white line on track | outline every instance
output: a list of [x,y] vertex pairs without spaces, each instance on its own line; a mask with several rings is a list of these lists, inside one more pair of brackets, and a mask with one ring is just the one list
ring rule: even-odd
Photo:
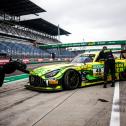
[[119,82],[116,82],[115,84],[115,88],[114,92],[113,101],[112,109],[110,122],[110,126],[120,126],[120,112],[119,99]]
[[28,78],[23,79],[17,80],[16,80],[9,82],[4,83],[4,85],[14,84],[15,83],[23,81],[28,81]]
[[18,75],[14,75],[6,77],[5,78],[5,79],[8,78],[20,76],[25,75],[27,74],[20,74]]

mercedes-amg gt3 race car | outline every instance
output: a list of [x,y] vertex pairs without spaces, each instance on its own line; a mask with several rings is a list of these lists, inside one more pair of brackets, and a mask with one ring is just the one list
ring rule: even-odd
[[[79,55],[73,59],[71,63],[63,63],[43,66],[35,69],[30,72],[29,79],[29,84],[24,86],[26,87],[26,88],[34,90],[43,91],[43,90],[50,91],[61,90],[65,89],[67,90],[74,89],[78,87],[82,87],[87,85],[91,85],[101,83],[103,82],[104,68],[104,61],[97,61],[97,56],[98,58],[99,53],[84,53]],[[116,71],[115,76],[116,74],[116,80],[124,80],[126,77],[126,60],[123,56],[122,58],[122,53],[118,52],[114,53],[116,65]],[[111,75],[108,76],[108,81],[111,81]]]

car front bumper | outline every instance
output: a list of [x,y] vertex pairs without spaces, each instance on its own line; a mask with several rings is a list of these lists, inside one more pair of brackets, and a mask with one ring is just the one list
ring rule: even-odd
[[24,86],[27,88],[25,89],[27,89],[35,91],[59,91],[63,90],[62,86],[58,85],[54,87],[38,87],[40,86],[36,87],[38,86],[33,86],[29,84]]

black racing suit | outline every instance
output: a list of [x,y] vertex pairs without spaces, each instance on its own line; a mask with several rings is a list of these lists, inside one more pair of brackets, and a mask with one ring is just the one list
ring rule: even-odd
[[114,86],[115,80],[115,60],[111,50],[110,50],[106,49],[108,50],[102,50],[99,54],[98,61],[99,59],[104,60],[104,86],[106,87],[107,80],[107,76],[109,72],[110,71],[112,78],[112,86]]

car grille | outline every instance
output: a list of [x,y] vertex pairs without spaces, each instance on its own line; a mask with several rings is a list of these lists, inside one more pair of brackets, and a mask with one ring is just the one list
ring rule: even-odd
[[28,77],[30,78],[29,79],[30,85],[34,86],[45,87],[46,87],[46,83],[43,79],[38,76],[34,76],[32,75]]

